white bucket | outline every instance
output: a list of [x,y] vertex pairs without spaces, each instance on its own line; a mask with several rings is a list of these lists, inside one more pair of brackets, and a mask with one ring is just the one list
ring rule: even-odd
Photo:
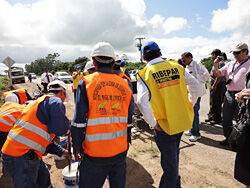
[[63,178],[64,183],[66,188],[78,188],[80,184],[76,183],[80,181],[76,179],[76,175],[78,166],[78,162],[76,162],[71,164],[71,170],[69,173],[69,167],[67,166],[64,168],[62,172]]

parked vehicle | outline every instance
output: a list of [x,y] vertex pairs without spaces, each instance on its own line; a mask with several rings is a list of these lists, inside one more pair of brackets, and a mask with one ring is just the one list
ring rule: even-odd
[[19,83],[25,83],[24,69],[20,67],[11,67],[11,75],[8,76],[11,76],[12,80],[12,84]]
[[32,79],[36,79],[37,78],[35,73],[28,73],[31,74],[32,78]]
[[56,72],[54,75],[54,79],[56,80],[60,80],[66,83],[72,83],[73,81],[72,76],[70,75],[66,72]]

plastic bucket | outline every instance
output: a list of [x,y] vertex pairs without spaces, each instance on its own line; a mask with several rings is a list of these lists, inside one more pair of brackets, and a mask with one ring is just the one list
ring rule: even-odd
[[79,186],[78,182],[80,181],[78,179],[77,181],[76,174],[77,174],[78,162],[76,162],[71,164],[71,170],[69,173],[69,167],[67,166],[64,168],[62,172],[64,184],[66,188],[78,188]]

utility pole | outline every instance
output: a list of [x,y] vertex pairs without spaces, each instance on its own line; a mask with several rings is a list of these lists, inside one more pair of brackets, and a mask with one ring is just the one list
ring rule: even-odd
[[142,57],[142,53],[141,49],[142,45],[142,40],[146,38],[144,37],[139,37],[134,39],[137,40],[135,39],[139,40],[139,43],[136,44],[136,47],[138,47],[138,49],[140,52],[140,60],[142,64],[143,62]]

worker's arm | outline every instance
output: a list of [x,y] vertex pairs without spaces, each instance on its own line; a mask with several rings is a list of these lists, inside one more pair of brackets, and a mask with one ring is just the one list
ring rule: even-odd
[[65,107],[62,101],[57,97],[49,97],[39,104],[37,112],[37,117],[43,124],[47,125],[48,129],[48,132],[51,133],[55,134],[57,136],[61,136],[67,133],[67,132],[70,127],[70,122],[66,116],[65,113]]
[[81,80],[78,85],[76,96],[75,110],[74,117],[72,121],[71,132],[73,148],[78,151],[78,152],[83,153],[82,144],[85,138],[86,122],[87,122],[86,115],[89,109],[89,104],[87,96],[86,87],[84,81],[85,80]]
[[197,74],[198,74],[197,78],[200,83],[204,83],[205,84],[208,79],[209,79],[210,75],[207,69],[203,64],[199,63],[197,65]]
[[131,143],[131,130],[133,125],[132,123],[132,119],[134,108],[134,102],[133,93],[132,96],[129,107],[128,112],[128,124],[127,133],[128,143]]
[[59,156],[60,157],[62,156],[65,151],[65,149],[58,144],[54,142],[50,144],[49,144],[46,149],[46,153],[54,154]]
[[137,82],[137,105],[140,111],[143,115],[144,120],[149,124],[150,128],[154,128],[157,123],[154,117],[149,100],[149,92],[146,86],[141,79],[140,77]]
[[[219,58],[217,58],[214,60],[213,71],[214,74],[217,78],[220,77],[224,76],[219,68],[219,65],[221,61]],[[225,65],[222,69],[224,70],[226,66]]]
[[189,101],[194,105],[196,102],[198,98],[201,94],[200,91],[201,93],[199,81],[193,76],[185,69],[184,68],[184,72],[185,82],[187,86],[188,94]]
[[28,90],[25,91],[27,98],[27,100],[33,100],[33,98],[31,97],[27,91]]
[[78,74],[77,72],[73,72],[72,77],[73,80],[76,79],[76,78]]

